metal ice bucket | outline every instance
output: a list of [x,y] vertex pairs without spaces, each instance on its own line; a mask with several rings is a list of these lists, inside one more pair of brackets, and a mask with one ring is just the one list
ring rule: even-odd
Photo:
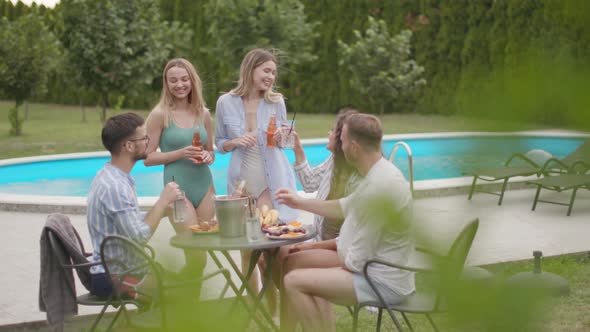
[[215,206],[217,219],[219,226],[220,237],[239,237],[245,235],[245,222],[248,203],[248,197],[235,198],[231,198],[231,196],[219,196],[215,198]]

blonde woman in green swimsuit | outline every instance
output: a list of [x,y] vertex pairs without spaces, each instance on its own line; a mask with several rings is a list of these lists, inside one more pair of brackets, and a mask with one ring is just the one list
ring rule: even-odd
[[[188,207],[186,222],[179,224],[172,223],[177,231],[181,231],[200,221],[210,221],[214,215],[214,197],[215,193],[212,176],[209,166],[214,160],[212,126],[211,116],[202,95],[202,83],[193,65],[187,60],[179,58],[168,61],[163,72],[163,86],[160,101],[148,116],[147,125],[147,133],[150,139],[147,151],[148,155],[144,162],[146,166],[164,165],[164,185],[174,180],[186,194]],[[199,132],[203,147],[202,151],[191,145],[194,132]]]

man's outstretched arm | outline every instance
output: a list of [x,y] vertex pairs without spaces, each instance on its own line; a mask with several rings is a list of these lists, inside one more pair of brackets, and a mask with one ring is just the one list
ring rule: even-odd
[[282,188],[277,190],[275,194],[277,200],[280,204],[284,204],[292,208],[303,210],[332,219],[344,219],[344,214],[338,200],[329,200],[329,201],[313,199],[306,199],[301,197],[289,189]]

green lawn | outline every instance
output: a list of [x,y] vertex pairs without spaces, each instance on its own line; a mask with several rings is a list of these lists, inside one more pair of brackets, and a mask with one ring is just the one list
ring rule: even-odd
[[[451,322],[447,314],[437,314],[432,317],[442,331],[530,331],[573,332],[590,331],[590,288],[588,284],[590,277],[590,253],[543,258],[543,271],[554,273],[566,278],[569,282],[571,291],[569,296],[555,298],[551,298],[547,303],[532,311],[529,319],[523,318],[530,325],[509,328],[504,323],[508,321],[522,319],[522,312],[516,310],[510,311],[510,305],[514,306],[516,301],[512,296],[512,303],[494,302],[484,298],[477,298],[474,303],[481,303],[482,308],[486,308],[482,321],[486,321],[488,329],[472,326],[468,328],[460,329]],[[494,273],[498,283],[519,272],[526,272],[533,271],[533,260],[505,263],[485,267]],[[345,308],[337,306],[337,331],[350,331],[352,322],[351,316]],[[363,309],[360,317],[359,326],[359,331],[369,331],[374,330],[378,316]],[[426,319],[423,315],[410,314],[409,318],[416,331],[433,331]],[[381,331],[396,331],[389,317],[384,315],[384,327]],[[418,280],[419,288],[421,279],[419,275]],[[507,316],[500,316],[502,311]],[[478,296],[475,291],[474,297]]]
[[[590,279],[590,257],[588,253],[543,258],[543,270],[565,277],[569,282],[571,291],[568,296],[552,298],[547,302],[529,311],[527,317],[522,315],[537,304],[530,298],[524,300],[525,307],[518,309],[522,302],[509,294],[504,296],[513,302],[503,301],[501,297],[490,299],[478,297],[478,291],[473,292],[474,302],[474,308],[468,308],[464,311],[456,313],[464,318],[470,314],[477,313],[483,318],[469,325],[460,327],[451,320],[449,314],[434,314],[433,318],[441,331],[484,332],[577,332],[590,331],[590,291],[587,284]],[[486,288],[491,288],[519,272],[529,272],[533,270],[533,260],[523,261],[491,265],[484,267],[494,273],[495,279]],[[348,332],[352,330],[352,319],[346,307],[335,306],[337,332]],[[359,317],[359,331],[375,331],[377,316],[363,309]],[[408,314],[411,323],[416,331],[425,331],[429,332],[433,330],[423,315],[415,314]],[[382,331],[389,332],[397,332],[389,317],[384,313]],[[91,319],[85,319],[72,326],[72,330],[83,330],[89,326]],[[424,281],[421,275],[418,275],[418,288],[423,287]],[[260,331],[252,322],[247,331]],[[234,331],[221,327],[219,331]],[[103,321],[104,326],[109,320]],[[515,326],[519,322],[523,325]],[[401,322],[401,316],[397,314]]]
[[[101,126],[98,109],[94,107],[86,107],[86,122],[82,122],[82,112],[80,106],[72,106],[29,103],[29,117],[23,126],[23,135],[19,137],[13,137],[9,136],[10,125],[7,116],[9,108],[13,106],[12,102],[0,101],[0,159],[60,153],[99,151],[103,150],[100,140],[100,132]],[[385,134],[465,131],[494,130],[501,128],[505,130],[538,129],[543,127],[538,125],[530,125],[525,128],[512,124],[474,120],[456,116],[425,115],[415,114],[395,114],[382,117]],[[296,120],[296,127],[300,135],[305,138],[326,137],[328,130],[333,126],[334,114],[298,114]],[[143,116],[147,116],[149,110],[133,110]],[[24,107],[21,107],[20,115],[24,117]],[[112,110],[109,115],[113,115]]]

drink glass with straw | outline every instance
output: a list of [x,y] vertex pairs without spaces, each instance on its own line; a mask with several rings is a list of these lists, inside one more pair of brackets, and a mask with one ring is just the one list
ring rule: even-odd
[[292,149],[294,146],[294,141],[295,139],[293,133],[292,135],[292,131],[294,127],[296,112],[294,112],[293,118],[291,122],[290,126],[287,132],[287,126],[283,126],[281,130],[281,145],[283,148],[287,148]]
[[296,118],[297,111],[295,110],[293,114],[293,119],[292,117],[291,125],[289,131],[287,135],[288,136],[290,135],[293,129],[295,121],[295,116]]
[[262,239],[262,233],[260,227],[261,227],[260,223],[260,219],[256,212],[255,207],[256,203],[255,199],[252,195],[248,195],[248,211],[246,219],[246,231],[247,237],[249,242],[253,242],[258,241]]

